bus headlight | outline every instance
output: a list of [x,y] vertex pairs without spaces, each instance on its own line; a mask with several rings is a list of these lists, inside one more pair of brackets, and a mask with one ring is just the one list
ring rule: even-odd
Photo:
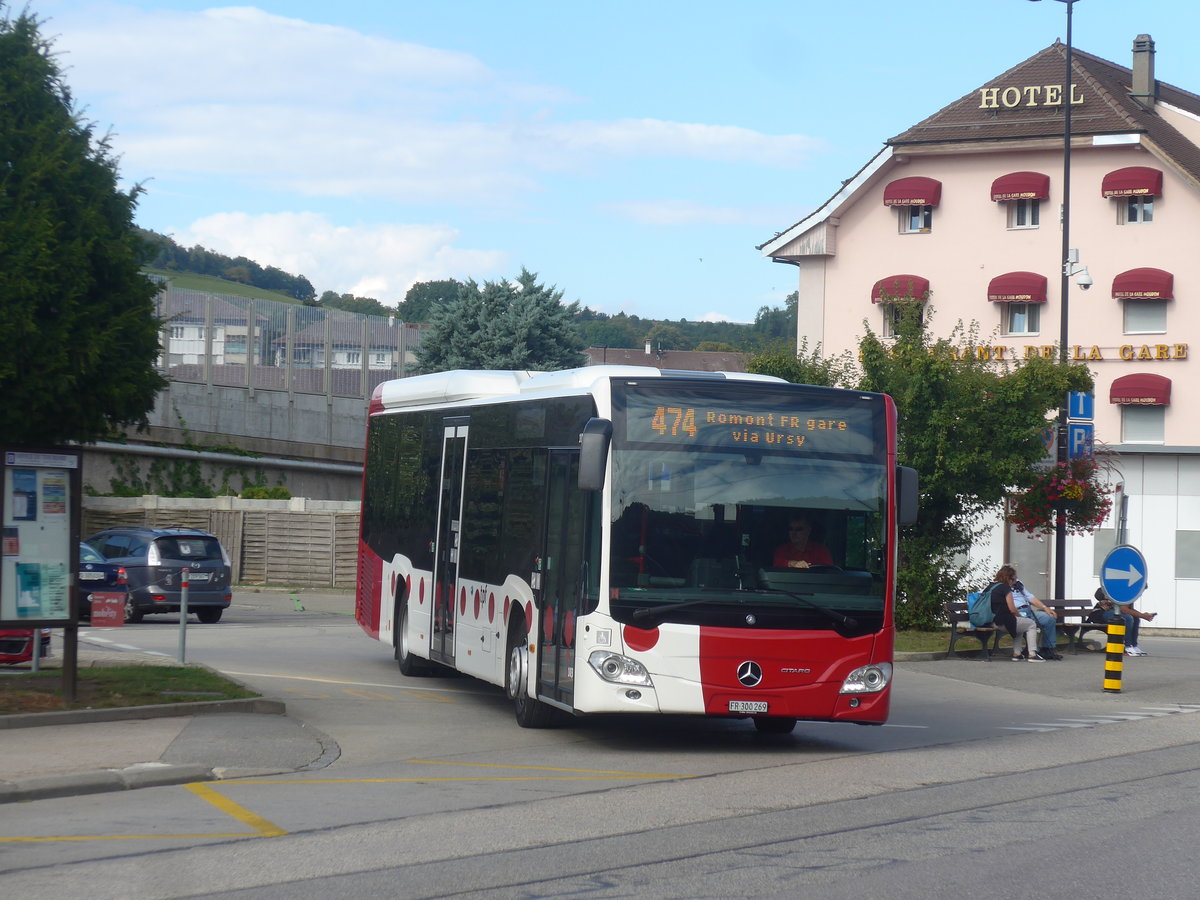
[[876,663],[856,669],[847,675],[840,690],[840,694],[853,694],[876,693],[885,689],[889,684],[892,674],[892,663]]
[[592,668],[606,681],[619,684],[632,684],[654,686],[644,666],[637,661],[611,651],[598,649],[592,651],[588,661]]

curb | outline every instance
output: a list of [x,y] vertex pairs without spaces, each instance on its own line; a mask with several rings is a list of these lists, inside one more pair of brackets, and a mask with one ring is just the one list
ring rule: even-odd
[[196,765],[172,765],[156,763],[142,763],[123,769],[113,769],[48,776],[37,776],[24,779],[20,782],[0,782],[0,804],[102,793],[216,780],[216,776],[212,769]]
[[0,730],[18,728],[89,723],[227,713],[249,713],[279,715],[287,715],[284,701],[259,697],[243,699],[188,702],[127,707],[55,711],[36,713],[23,713],[0,716]]

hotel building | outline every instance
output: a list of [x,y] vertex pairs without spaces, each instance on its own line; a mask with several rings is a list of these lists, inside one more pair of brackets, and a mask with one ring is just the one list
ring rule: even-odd
[[[1065,102],[1071,104],[1069,241],[1078,251],[1067,299],[1069,358],[1086,362],[1095,376],[1095,437],[1115,453],[1116,476],[1129,500],[1125,542],[1140,548],[1148,562],[1148,585],[1138,608],[1159,612],[1155,627],[1200,628],[1200,373],[1189,340],[1200,328],[1200,96],[1156,80],[1154,41],[1142,34],[1134,40],[1131,68],[1073,49],[1070,87],[1065,89],[1066,47],[1057,42],[891,139],[818,210],[759,247],[765,257],[796,266],[799,275],[798,338],[833,354],[857,347],[865,320],[876,334],[889,336],[895,312],[887,297],[929,298],[932,334],[947,338],[958,322],[979,323],[982,345],[968,351],[1010,360],[1057,354],[1062,308]],[[1052,596],[1053,536],[1035,538],[998,526],[991,546],[978,548],[980,566],[1012,561],[1038,596]],[[1115,516],[1093,535],[1069,538],[1065,562],[1066,597],[1088,598],[1098,586],[1100,562],[1115,543]]]

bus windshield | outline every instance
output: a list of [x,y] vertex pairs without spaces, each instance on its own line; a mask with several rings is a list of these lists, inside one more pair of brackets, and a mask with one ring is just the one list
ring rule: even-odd
[[[671,390],[669,400],[632,387],[623,404],[627,423],[618,418],[613,455],[610,591],[610,611],[617,620],[638,626],[667,621],[744,626],[748,615],[763,628],[829,628],[850,616],[855,631],[877,630],[883,619],[886,558],[886,478],[877,398],[852,396],[851,408],[833,408],[830,397],[817,394],[815,415],[803,392],[782,390],[764,398],[759,388],[750,404],[730,389]],[[818,423],[843,422],[843,428],[826,438]],[[696,422],[693,434],[684,426]],[[847,406],[845,394],[835,399]]]

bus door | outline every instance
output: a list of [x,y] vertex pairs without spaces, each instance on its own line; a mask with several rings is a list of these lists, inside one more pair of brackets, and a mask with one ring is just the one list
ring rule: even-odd
[[434,604],[430,654],[432,659],[453,665],[454,661],[455,596],[459,555],[462,503],[469,417],[444,418],[444,432],[436,539],[434,551]]
[[591,494],[578,490],[579,453],[573,450],[551,450],[549,454],[546,520],[546,536],[542,561],[539,633],[538,695],[568,707],[572,706],[575,659],[576,622],[585,594],[584,550]]

